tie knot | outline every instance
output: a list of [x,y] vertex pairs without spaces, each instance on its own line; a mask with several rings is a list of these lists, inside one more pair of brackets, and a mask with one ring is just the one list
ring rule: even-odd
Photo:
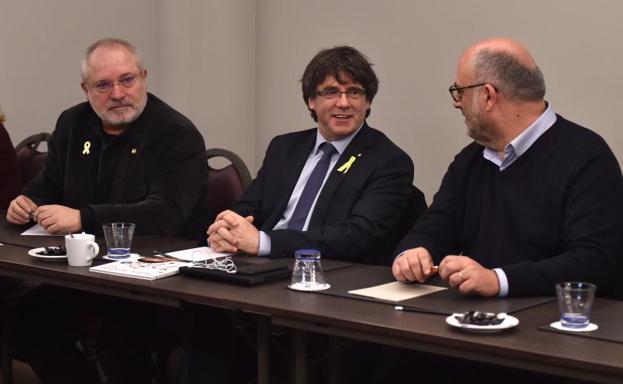
[[324,153],[323,157],[329,157],[333,155],[333,154],[337,152],[336,148],[330,143],[328,142],[323,142],[319,147],[320,150]]

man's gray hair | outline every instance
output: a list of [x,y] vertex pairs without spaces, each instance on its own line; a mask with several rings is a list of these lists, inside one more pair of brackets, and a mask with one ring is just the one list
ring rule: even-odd
[[474,77],[476,83],[490,83],[496,87],[500,92],[506,95],[509,99],[523,101],[539,101],[544,99],[546,88],[542,72],[536,64],[533,68],[528,67],[521,62],[514,56],[505,52],[493,51],[487,49],[483,49],[476,54],[474,62]]
[[142,73],[145,69],[140,52],[129,42],[126,40],[118,38],[103,38],[95,42],[88,47],[81,61],[81,72],[82,80],[86,82],[87,74],[87,67],[88,61],[92,53],[98,48],[104,46],[112,46],[119,45],[125,47],[134,57],[140,72]]

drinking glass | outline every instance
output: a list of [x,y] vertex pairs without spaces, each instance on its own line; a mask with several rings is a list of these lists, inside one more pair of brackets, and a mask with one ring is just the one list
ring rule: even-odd
[[315,291],[324,290],[330,288],[330,285],[326,283],[320,260],[321,256],[320,251],[313,249],[304,249],[295,251],[295,261],[291,281],[289,288],[302,291]]
[[560,325],[565,328],[570,328],[575,329],[587,327],[590,322],[591,309],[596,289],[596,285],[583,282],[563,282],[556,284],[557,299],[561,317],[560,320]]
[[135,228],[135,223],[119,223],[108,223],[103,225],[103,230],[107,246],[107,257],[113,259],[124,259],[129,257]]

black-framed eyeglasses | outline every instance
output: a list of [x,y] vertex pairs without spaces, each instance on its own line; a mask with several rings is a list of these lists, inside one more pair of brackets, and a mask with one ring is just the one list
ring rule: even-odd
[[490,83],[485,82],[484,83],[480,83],[466,86],[460,87],[455,84],[451,85],[448,89],[451,95],[452,99],[456,102],[460,102],[462,99],[463,92],[464,90],[478,87],[483,86]]
[[110,81],[104,80],[100,81],[88,86],[100,94],[104,94],[110,92],[113,88],[116,83],[126,89],[133,87],[137,79],[140,75],[129,74],[124,76],[118,81],[112,82],[114,81]]
[[320,96],[326,99],[333,99],[341,97],[342,94],[344,94],[350,99],[358,99],[365,95],[365,89],[359,88],[350,88],[345,91],[341,91],[335,87],[329,87],[322,90],[316,92],[316,95]]

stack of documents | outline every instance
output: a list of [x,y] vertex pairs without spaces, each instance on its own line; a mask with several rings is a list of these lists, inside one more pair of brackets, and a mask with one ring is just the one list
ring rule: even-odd
[[178,273],[179,267],[192,265],[192,262],[169,261],[158,263],[151,263],[139,261],[139,255],[134,255],[127,259],[113,262],[89,268],[89,271],[119,276],[143,279],[146,280],[154,280],[173,275]]
[[200,247],[190,249],[170,252],[166,254],[181,260],[179,261],[169,261],[156,263],[139,261],[141,257],[137,254],[132,254],[130,258],[109,263],[89,268],[89,271],[119,276],[143,279],[146,280],[154,280],[173,275],[178,273],[180,267],[187,266],[192,266],[194,262],[198,262],[225,256],[229,255],[216,252],[208,247]]

